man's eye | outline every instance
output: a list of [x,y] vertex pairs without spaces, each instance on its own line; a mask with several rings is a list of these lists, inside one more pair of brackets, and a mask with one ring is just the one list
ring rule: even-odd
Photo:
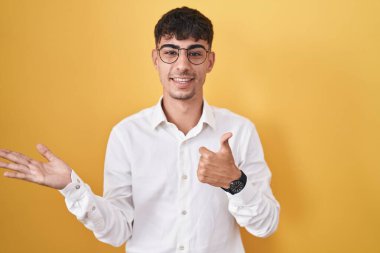
[[178,51],[176,50],[164,50],[163,53],[166,57],[167,56],[173,57],[178,55]]
[[202,57],[204,54],[204,52],[202,51],[189,51],[188,55],[191,57]]

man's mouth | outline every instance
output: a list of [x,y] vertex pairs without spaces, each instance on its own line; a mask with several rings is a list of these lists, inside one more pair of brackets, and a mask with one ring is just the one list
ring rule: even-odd
[[181,89],[185,89],[189,87],[190,87],[191,83],[194,79],[193,77],[173,77],[169,79],[174,82],[177,87]]
[[195,78],[185,77],[172,77],[174,78],[169,78],[172,80],[177,83],[184,84],[185,84],[193,80]]

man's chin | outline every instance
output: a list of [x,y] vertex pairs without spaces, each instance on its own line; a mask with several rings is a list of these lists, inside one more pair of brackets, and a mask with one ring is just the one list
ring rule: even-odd
[[172,99],[181,100],[189,100],[193,98],[195,94],[193,91],[192,92],[186,93],[169,93],[169,94]]

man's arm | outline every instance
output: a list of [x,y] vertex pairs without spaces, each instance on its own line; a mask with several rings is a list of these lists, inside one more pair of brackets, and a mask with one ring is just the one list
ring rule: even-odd
[[279,204],[273,195],[270,185],[271,177],[271,173],[264,159],[264,155],[261,143],[257,132],[253,124],[248,130],[248,139],[247,146],[241,148],[241,159],[238,167],[247,175],[247,182],[245,187],[240,193],[233,195],[227,194],[229,199],[229,211],[235,218],[239,225],[246,228],[248,232],[259,237],[267,237],[274,233],[278,227],[279,219],[280,206]]
[[247,140],[245,147],[241,147],[242,152],[240,162],[238,166],[235,163],[231,149],[228,143],[228,139],[232,137],[232,133],[226,133],[221,138],[221,148],[219,152],[215,153],[203,147],[200,150],[201,156],[198,171],[198,177],[200,181],[218,187],[228,188],[231,181],[238,179],[241,175],[240,170],[244,172],[247,176],[247,181],[245,186],[242,191],[234,195],[226,193],[229,199],[229,212],[233,215],[240,226],[244,227],[252,234],[259,237],[266,237],[272,234],[277,228],[279,220],[279,211],[280,207],[273,195],[270,186],[271,173],[265,162],[262,147],[256,130],[252,124],[246,135]]
[[41,144],[37,145],[38,151],[49,161],[43,162],[34,160],[20,153],[4,149],[0,149],[0,157],[10,162],[0,162],[0,167],[11,170],[4,173],[4,176],[11,178],[19,179],[57,189],[64,195],[67,207],[72,214],[89,229],[93,232],[96,237],[101,241],[116,246],[120,246],[131,237],[133,216],[133,208],[131,188],[131,181],[129,172],[129,165],[125,157],[125,150],[113,130],[110,136],[107,149],[106,157],[105,180],[105,190],[104,197],[97,196],[92,192],[90,187],[82,181],[78,175],[62,160],[57,157],[47,148]]
[[104,196],[100,197],[91,192],[91,188],[80,179],[73,170],[72,176],[72,183],[60,192],[65,196],[66,206],[72,214],[90,230],[92,231],[97,239],[105,243],[115,246],[120,246],[128,240],[132,234],[132,225],[134,217],[134,208],[132,198],[132,192],[130,168],[130,164],[126,156],[131,151],[125,149],[115,127],[111,132],[108,142],[105,160],[104,179]]

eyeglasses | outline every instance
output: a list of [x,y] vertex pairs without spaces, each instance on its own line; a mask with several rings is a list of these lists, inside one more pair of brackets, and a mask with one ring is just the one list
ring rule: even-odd
[[181,49],[182,50],[186,50],[186,54],[189,61],[191,63],[195,65],[199,65],[205,62],[210,51],[205,49],[203,45],[198,44],[192,45],[188,48],[180,48],[179,46],[171,44],[164,44],[166,45],[162,45],[159,49],[157,49],[160,58],[164,63],[171,64],[177,61],[179,57]]

